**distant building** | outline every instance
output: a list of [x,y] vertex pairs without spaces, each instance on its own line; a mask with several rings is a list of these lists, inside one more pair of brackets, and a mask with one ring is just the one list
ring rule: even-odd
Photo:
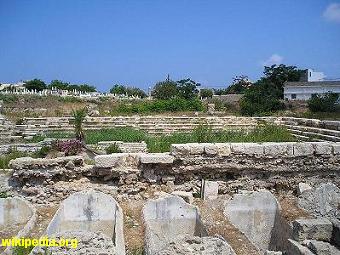
[[314,95],[318,94],[319,95],[325,94],[330,92],[340,94],[340,81],[324,81],[325,75],[321,72],[315,72],[311,69],[307,69],[303,74],[299,82],[286,82],[284,86],[284,99],[291,100],[308,100]]

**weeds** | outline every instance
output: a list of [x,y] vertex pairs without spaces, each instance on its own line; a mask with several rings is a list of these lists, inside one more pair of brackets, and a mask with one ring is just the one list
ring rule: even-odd
[[119,149],[119,146],[115,143],[114,143],[110,145],[106,148],[106,153],[109,154],[115,153],[119,153],[123,152]]
[[16,158],[28,156],[28,154],[26,153],[15,150],[12,150],[10,153],[0,156],[0,169],[8,169],[9,167],[9,163],[12,159],[16,159]]
[[[274,125],[262,124],[251,131],[240,130],[238,131],[230,131],[226,130],[222,131],[214,131],[209,125],[201,125],[199,126],[191,132],[187,133],[181,133],[179,132],[168,135],[153,136],[148,134],[143,131],[125,127],[123,128],[116,128],[96,130],[91,130],[85,131],[85,140],[87,144],[95,144],[101,141],[112,141],[135,142],[146,141],[149,152],[166,152],[170,150],[171,144],[182,143],[208,143],[221,142],[219,143],[228,142],[285,142],[296,141],[296,139],[286,128]],[[50,133],[45,136],[52,137],[65,138],[70,137],[70,133],[62,133]],[[116,150],[112,148],[114,152]]]

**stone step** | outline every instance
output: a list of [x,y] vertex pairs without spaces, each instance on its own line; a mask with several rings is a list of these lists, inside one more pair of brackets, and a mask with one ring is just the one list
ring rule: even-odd
[[284,126],[291,129],[303,131],[318,133],[322,134],[327,135],[333,136],[340,137],[340,131],[327,129],[313,127],[305,126],[301,126],[289,125],[285,124],[282,126]]
[[300,135],[307,136],[311,138],[319,139],[320,140],[336,142],[340,142],[340,137],[331,136],[317,133],[311,132],[305,132],[298,130],[292,129],[288,129],[291,133]]

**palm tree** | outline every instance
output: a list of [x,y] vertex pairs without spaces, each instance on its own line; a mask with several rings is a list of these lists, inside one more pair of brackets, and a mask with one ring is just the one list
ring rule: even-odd
[[86,108],[81,108],[83,109],[73,110],[72,109],[72,113],[74,120],[75,136],[78,141],[83,142],[84,138],[83,126],[83,122],[87,114],[87,112]]

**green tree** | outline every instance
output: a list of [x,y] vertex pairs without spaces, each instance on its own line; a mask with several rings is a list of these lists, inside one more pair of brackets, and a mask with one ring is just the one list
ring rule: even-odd
[[79,86],[79,90],[83,92],[96,92],[97,90],[95,86],[93,86],[86,84],[82,84],[80,85]]
[[281,65],[273,65],[269,67],[265,66],[264,69],[264,75],[263,79],[269,84],[270,84],[270,89],[273,96],[283,99],[283,91],[284,83],[287,82],[299,81],[301,76],[304,71],[304,70],[299,69],[298,70],[296,66],[287,66],[283,64],[279,64]]
[[189,78],[188,79],[184,79],[177,82],[178,84],[178,96],[182,98],[189,99],[193,99],[197,97],[199,91],[198,91],[197,87],[200,86],[200,83],[197,83]]
[[142,89],[133,87],[127,87],[126,90],[127,95],[130,96],[137,96],[141,98],[143,98],[147,97],[147,95]]
[[239,76],[235,76],[233,79],[233,83],[226,89],[226,93],[229,94],[243,94],[252,84],[248,77],[249,76],[241,75]]
[[47,88],[47,87],[44,81],[43,81],[39,79],[35,79],[25,82],[25,85],[24,85],[26,89],[30,90],[34,90],[41,91]]
[[284,105],[282,101],[277,97],[273,96],[271,91],[270,84],[264,80],[258,81],[246,91],[240,102],[241,113],[244,115],[248,115],[250,116],[267,114],[279,110],[284,109]]
[[63,82],[59,80],[52,80],[50,84],[48,86],[49,89],[56,88],[56,89],[65,90],[70,90],[70,84],[66,82]]
[[324,95],[313,95],[308,101],[308,107],[311,112],[333,112],[339,110],[339,107],[337,103],[339,98],[339,95],[335,93],[328,93]]
[[110,89],[110,93],[118,95],[124,95],[126,94],[126,90],[125,86],[116,84],[115,86]]
[[269,113],[284,109],[284,105],[282,101],[283,97],[283,91],[284,83],[288,81],[298,81],[303,71],[296,68],[296,66],[287,66],[282,64],[278,66],[273,64],[271,67],[265,67],[264,70],[264,77],[263,77],[247,89],[240,103],[241,109],[241,113],[245,115],[260,115]]
[[154,98],[159,99],[169,99],[174,98],[177,96],[178,92],[177,83],[169,79],[165,80],[167,81],[162,81],[157,83],[154,88],[152,94]]
[[203,98],[212,98],[213,94],[213,90],[211,89],[201,89],[200,92],[200,96]]

